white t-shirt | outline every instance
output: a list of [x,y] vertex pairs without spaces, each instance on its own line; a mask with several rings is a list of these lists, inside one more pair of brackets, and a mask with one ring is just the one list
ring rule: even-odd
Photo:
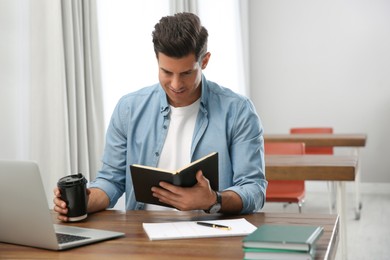
[[[176,107],[170,106],[170,122],[167,135],[164,144],[159,161],[158,167],[169,170],[176,170],[190,163],[191,161],[190,152],[193,134],[200,104],[200,98],[191,105],[183,107]],[[164,207],[156,205],[146,204],[145,210],[168,210],[173,208]]]

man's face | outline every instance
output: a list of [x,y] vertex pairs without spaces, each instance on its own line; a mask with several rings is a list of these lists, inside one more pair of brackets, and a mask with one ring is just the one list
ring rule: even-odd
[[194,54],[190,54],[182,58],[174,58],[167,56],[159,52],[158,56],[159,76],[159,80],[167,95],[170,106],[179,107],[188,106],[197,100],[201,94],[201,80],[202,70],[206,67],[210,54],[207,53],[199,65]]

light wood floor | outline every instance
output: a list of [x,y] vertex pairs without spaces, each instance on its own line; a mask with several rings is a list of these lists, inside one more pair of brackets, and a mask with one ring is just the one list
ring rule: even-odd
[[[390,259],[390,183],[383,184],[381,183],[362,183],[360,186],[362,207],[360,220],[355,220],[354,199],[353,187],[349,183],[347,186],[347,226],[348,248],[348,259],[352,260],[367,259],[383,260]],[[311,183],[307,184],[307,192],[305,201],[302,212],[308,212],[329,213],[329,199],[328,192],[324,189],[317,191],[310,187]],[[267,203],[262,211],[291,212],[298,212],[297,204],[291,204],[284,208],[282,204],[276,203]],[[336,260],[341,259],[340,255],[337,255]]]

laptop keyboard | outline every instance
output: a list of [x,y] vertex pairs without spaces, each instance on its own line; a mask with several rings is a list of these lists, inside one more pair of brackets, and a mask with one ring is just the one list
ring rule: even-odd
[[56,233],[58,242],[60,244],[72,242],[78,241],[80,240],[89,239],[89,237],[78,236],[74,235],[60,233]]

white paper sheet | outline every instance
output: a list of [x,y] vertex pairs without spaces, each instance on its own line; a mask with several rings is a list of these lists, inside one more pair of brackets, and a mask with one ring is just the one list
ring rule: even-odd
[[249,234],[258,228],[249,222],[244,218],[239,219],[219,220],[201,221],[221,225],[228,226],[232,229],[226,230],[204,226],[200,225],[196,223],[198,221],[180,221],[176,222],[154,223],[143,223],[143,227],[148,236],[150,240],[186,239],[191,238],[213,237],[244,236]]

